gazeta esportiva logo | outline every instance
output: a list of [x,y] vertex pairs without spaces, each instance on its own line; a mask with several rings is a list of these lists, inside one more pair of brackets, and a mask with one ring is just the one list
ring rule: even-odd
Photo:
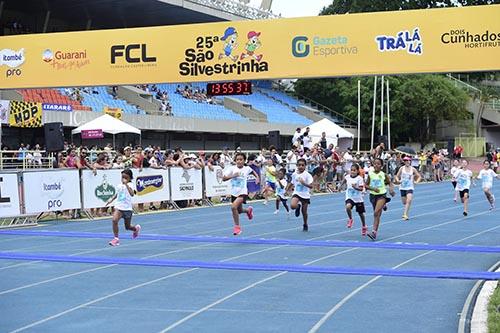
[[423,53],[423,42],[419,27],[416,27],[412,30],[404,30],[400,31],[395,35],[377,35],[375,38],[375,42],[377,46],[379,52],[391,52],[406,51],[408,54],[421,56]]
[[326,57],[348,55],[354,55],[358,53],[358,47],[355,45],[351,45],[348,37],[343,35],[329,35],[331,36],[316,35],[311,37],[303,35],[299,35],[294,37],[291,41],[291,51],[293,56],[297,58],[304,58],[309,56],[320,57]]

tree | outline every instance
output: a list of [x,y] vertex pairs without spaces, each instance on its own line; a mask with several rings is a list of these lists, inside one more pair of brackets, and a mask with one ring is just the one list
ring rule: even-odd
[[[418,75],[410,75],[386,77],[390,82],[391,135],[394,142],[400,142],[417,140],[422,143],[427,143],[431,141],[437,122],[441,120],[453,120],[466,119],[470,116],[466,108],[468,97],[464,91],[456,87],[445,77],[441,75],[422,74]],[[295,89],[298,94],[305,96],[315,96],[315,100],[353,119],[357,119],[357,80],[361,81],[361,126],[371,130],[373,94],[373,85],[374,79],[370,77],[352,77],[354,78],[301,80],[295,84]],[[380,79],[378,83],[376,133],[380,127]]]

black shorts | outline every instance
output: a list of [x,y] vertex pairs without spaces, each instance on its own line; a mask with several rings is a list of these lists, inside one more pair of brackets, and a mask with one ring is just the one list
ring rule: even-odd
[[129,211],[119,210],[119,211],[121,214],[123,219],[128,220],[130,220],[132,217],[133,211]]
[[243,197],[243,202],[241,203],[246,204],[246,202],[248,195],[239,195],[238,197],[232,196],[231,197],[231,203],[233,203],[236,199],[241,197],[242,199]]
[[408,193],[409,194],[413,194],[413,190],[411,189],[409,190],[400,190],[401,197],[406,197]]
[[387,203],[391,201],[391,198],[387,197],[386,198],[386,194],[380,194],[378,195],[370,194],[370,201],[372,205],[372,206],[375,210],[376,204],[379,200],[385,199],[385,203]]
[[356,212],[360,214],[364,213],[366,212],[364,204],[364,202],[359,202],[357,203],[355,202],[351,199],[347,199],[345,202],[346,205],[349,204],[353,207],[356,207]]
[[457,182],[455,181],[450,182],[452,183],[453,188],[456,188]]
[[468,198],[469,196],[470,198],[469,189],[465,189],[461,191],[459,191],[460,195],[460,198],[464,198],[466,192],[468,194]]
[[310,199],[303,198],[296,194],[295,194],[291,197],[294,198],[298,198],[301,203],[303,204],[305,203],[310,204]]

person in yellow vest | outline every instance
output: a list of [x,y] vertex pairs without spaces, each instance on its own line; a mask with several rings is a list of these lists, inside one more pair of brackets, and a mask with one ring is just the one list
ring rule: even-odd
[[389,192],[391,196],[395,196],[394,186],[389,176],[382,171],[383,164],[383,160],[379,158],[375,158],[373,162],[374,171],[369,171],[366,184],[366,188],[370,193],[370,201],[372,204],[374,211],[374,219],[372,232],[366,235],[371,239],[376,240],[378,230],[382,213],[382,211],[387,209],[386,205],[391,199],[386,196],[387,192],[387,184],[389,187]]

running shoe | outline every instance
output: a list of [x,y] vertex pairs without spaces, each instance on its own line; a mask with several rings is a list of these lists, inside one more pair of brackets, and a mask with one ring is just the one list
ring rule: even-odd
[[367,234],[367,230],[369,229],[365,226],[363,226],[361,230],[361,234],[362,236],[366,236]]
[[463,213],[464,216],[467,216],[468,214],[465,210]]
[[295,210],[295,216],[298,217],[300,216],[301,206],[302,205],[298,205],[296,209]]
[[141,227],[138,223],[135,227],[135,232],[134,230],[132,238],[135,239],[138,237],[141,230]]
[[251,206],[250,205],[247,209],[247,213],[246,213],[249,220],[252,220],[253,218],[253,207]]
[[402,217],[402,218],[404,221],[408,221],[409,219],[409,218],[405,213]]
[[383,211],[387,211],[387,205],[384,205],[383,207]]
[[303,231],[306,232],[308,231],[308,225],[307,224],[303,224]]
[[263,204],[267,206],[268,204],[268,200],[266,200],[268,199],[264,200]]
[[112,239],[109,243],[110,246],[119,246],[120,244],[119,238],[116,238],[116,237]]
[[347,228],[350,228],[348,229],[352,228],[353,223],[353,219],[348,219],[347,224]]
[[371,231],[373,232],[367,234],[367,235],[371,240],[375,241],[377,236],[377,235],[375,231]]
[[239,225],[235,225],[233,229],[233,235],[240,235],[242,231],[240,226]]
[[277,215],[279,212],[279,210],[275,210],[273,214]]

